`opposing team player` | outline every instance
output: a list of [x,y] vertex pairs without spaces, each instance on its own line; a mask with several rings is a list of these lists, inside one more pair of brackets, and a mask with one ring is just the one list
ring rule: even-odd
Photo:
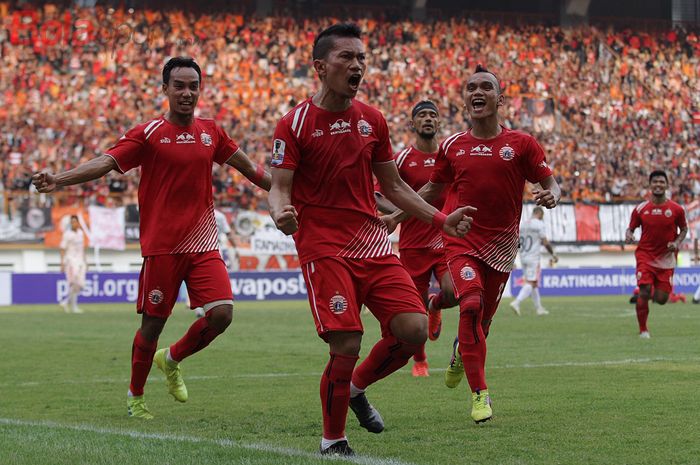
[[546,315],[550,313],[542,306],[538,286],[541,262],[541,246],[545,247],[552,257],[552,262],[556,263],[558,259],[545,233],[545,225],[543,221],[544,209],[540,207],[535,207],[530,218],[521,225],[519,236],[519,250],[523,276],[525,282],[516,298],[509,304],[516,314],[520,317],[520,303],[530,295],[534,303],[537,315]]
[[[144,260],[140,276],[137,312],[142,314],[141,328],[136,332],[132,348],[131,381],[127,397],[128,414],[133,417],[153,419],[145,403],[143,391],[153,360],[165,374],[169,392],[178,401],[185,402],[189,396],[181,375],[179,362],[205,347],[228,327],[232,319],[233,297],[226,268],[217,249],[218,241],[212,193],[212,163],[232,165],[258,186],[269,190],[270,176],[262,166],[256,166],[213,120],[194,117],[202,83],[200,66],[191,58],[174,57],[164,65],[162,90],[169,102],[169,110],[165,115],[131,129],[103,155],[66,172],[55,174],[41,172],[33,175],[33,183],[40,192],[51,192],[59,187],[81,183],[102,177],[113,169],[123,173],[140,166],[141,174],[139,187],[140,233],[141,250]],[[192,308],[203,306],[207,316],[195,322],[181,339],[169,347],[156,352],[158,339],[175,302],[183,279],[189,290]]]
[[680,246],[688,231],[685,213],[680,205],[667,198],[668,180],[666,173],[661,170],[655,170],[648,176],[652,198],[639,204],[632,212],[629,226],[626,232],[626,243],[634,243],[634,230],[641,226],[641,238],[635,251],[637,280],[639,288],[639,293],[636,303],[636,312],[639,328],[639,337],[645,339],[650,338],[647,323],[649,312],[649,302],[653,288],[653,301],[662,306],[667,302],[673,286],[673,275]]
[[61,270],[65,273],[68,286],[68,295],[61,305],[66,312],[79,313],[84,313],[77,305],[77,300],[80,293],[85,284],[87,265],[85,251],[85,236],[77,216],[72,214],[69,225],[69,229],[64,231],[60,245]]
[[[560,189],[545,160],[545,154],[535,139],[530,135],[501,126],[498,121],[498,108],[504,104],[505,97],[501,92],[498,78],[480,64],[467,80],[463,91],[466,109],[473,125],[471,129],[452,135],[441,144],[431,181],[418,192],[426,201],[433,201],[449,185],[449,189],[444,211],[467,204],[476,207],[470,232],[463,238],[454,238],[443,235],[449,271],[453,281],[460,308],[458,343],[454,344],[452,361],[446,373],[445,383],[450,387],[457,386],[465,373],[472,392],[472,418],[477,424],[492,418],[491,400],[485,378],[486,338],[518,251],[519,230],[525,181],[540,184],[541,188],[533,191],[536,204],[553,209],[560,199]],[[387,222],[392,230],[391,219],[402,221],[407,215],[396,213]]]
[[[323,435],[320,448],[322,454],[354,455],[345,435],[347,410],[350,405],[364,429],[377,434],[384,429],[383,419],[365,397],[365,388],[405,365],[427,340],[427,319],[423,302],[408,274],[392,251],[385,225],[376,215],[372,173],[379,179],[382,190],[391,202],[452,235],[464,236],[472,220],[464,214],[471,209],[461,207],[448,216],[423,201],[400,177],[393,159],[386,120],[378,110],[354,99],[366,70],[366,55],[359,28],[353,24],[336,24],[322,31],[315,39],[312,53],[313,65],[321,83],[320,90],[312,97],[302,102],[279,121],[274,135],[272,159],[272,187],[269,198],[271,216],[278,228],[286,234],[293,234],[307,286],[312,313],[319,336],[329,345],[330,358],[321,378],[320,390],[323,418]],[[364,303],[381,323],[382,337],[362,363],[356,368],[363,330],[359,307]]]
[[[441,331],[441,309],[456,305],[451,279],[447,271],[441,232],[433,226],[411,217],[402,224],[399,240],[399,252],[400,258],[426,304],[429,320],[428,335],[430,340],[437,340]],[[440,124],[438,108],[432,101],[426,100],[417,103],[411,111],[411,126],[415,134],[415,143],[396,154],[395,159],[401,178],[416,191],[427,183],[434,168],[438,147],[437,137]],[[426,352],[424,348],[414,355],[413,376],[420,377],[429,375]],[[385,214],[393,213],[397,208],[379,192],[375,192],[378,209]],[[440,291],[434,295],[429,295],[430,282],[433,274],[440,284]],[[441,210],[445,199],[443,195],[430,204]]]

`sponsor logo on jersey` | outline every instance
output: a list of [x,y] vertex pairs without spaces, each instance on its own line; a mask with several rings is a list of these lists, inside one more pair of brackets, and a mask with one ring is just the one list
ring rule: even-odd
[[670,209],[666,209],[664,212],[664,215],[669,218],[672,216],[672,211]]
[[319,129],[317,129],[312,133],[312,137],[316,138],[317,137],[323,136],[324,133],[323,130]]
[[662,213],[662,209],[658,208],[653,208],[651,212],[652,215],[661,215]]
[[492,147],[486,146],[483,144],[479,144],[478,146],[472,147],[470,152],[470,156],[492,156]]
[[176,144],[188,144],[195,143],[195,139],[194,136],[186,132],[184,132],[176,137]]
[[544,160],[540,162],[539,165],[540,166],[544,168],[549,168],[548,164]]
[[425,160],[424,161],[423,163],[424,167],[434,167],[435,165],[435,159],[433,158],[429,158]]
[[513,148],[506,144],[506,145],[502,147],[499,151],[499,154],[502,159],[506,161],[510,161],[511,160],[515,157],[515,153]]
[[464,149],[460,149],[456,154],[455,156],[461,156],[466,154],[466,151]]
[[414,167],[417,166],[417,162],[413,161],[411,162],[410,162],[408,166],[410,167]]
[[357,126],[359,134],[364,137],[369,137],[372,133],[372,128],[370,124],[366,121],[362,119],[358,122]]
[[474,279],[476,275],[475,272],[472,267],[468,266],[464,266],[460,271],[460,276],[463,280],[468,281],[470,281]]
[[156,289],[151,290],[148,295],[148,299],[151,304],[156,305],[160,304],[164,299],[164,295],[162,291],[160,289],[156,288]]
[[285,148],[286,145],[284,140],[279,139],[275,139],[273,143],[273,148],[271,160],[271,165],[276,166],[280,165],[284,162]]
[[337,294],[331,298],[329,303],[329,307],[331,311],[335,314],[340,314],[344,313],[347,309],[348,304],[346,298],[339,294]]
[[330,124],[330,134],[333,135],[351,132],[351,121],[346,121],[339,119]]
[[163,137],[160,141],[161,144],[167,144],[171,143],[171,139],[170,139],[167,137]]
[[212,139],[211,135],[207,134],[206,132],[202,132],[200,136],[201,141],[203,145],[207,146],[211,146],[212,144]]

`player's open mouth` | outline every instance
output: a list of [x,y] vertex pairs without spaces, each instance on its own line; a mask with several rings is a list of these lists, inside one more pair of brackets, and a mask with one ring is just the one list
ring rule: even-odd
[[180,102],[180,105],[186,107],[192,106],[193,104],[193,102],[191,101],[183,101],[185,102]]
[[357,90],[359,87],[360,81],[361,83],[362,75],[360,74],[352,74],[348,80],[348,83],[353,90]]
[[472,106],[475,111],[479,111],[483,110],[486,105],[486,103],[485,99],[481,98],[473,98],[471,104],[472,102]]

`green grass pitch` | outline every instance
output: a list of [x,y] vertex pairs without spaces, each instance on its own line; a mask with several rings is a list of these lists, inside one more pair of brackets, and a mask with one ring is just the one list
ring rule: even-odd
[[[412,379],[409,366],[369,388],[368,397],[385,418],[386,430],[377,436],[363,431],[350,411],[347,434],[358,455],[352,463],[405,465],[644,464],[699,464],[700,456],[700,305],[680,304],[651,307],[650,340],[638,339],[633,306],[621,297],[543,299],[551,315],[537,318],[530,302],[523,303],[523,316],[515,317],[504,300],[496,316],[488,342],[487,378],[494,403],[494,420],[478,426],[470,420],[466,380],[454,391],[443,386],[443,376],[457,322],[456,309],[444,311],[443,337],[427,346],[431,377]],[[72,465],[311,464],[330,463],[316,455],[321,433],[319,378],[327,360],[327,346],[317,338],[307,302],[271,302],[237,303],[232,327],[206,350],[184,361],[183,369],[191,400],[178,405],[167,393],[162,377],[155,367],[146,387],[147,402],[156,419],[148,422],[127,418],[125,405],[132,338],[139,321],[131,305],[84,305],[85,315],[64,314],[58,306],[0,307],[0,465]],[[180,305],[167,325],[159,346],[171,343],[185,331],[195,316]],[[366,327],[363,355],[378,338],[378,325],[371,315],[363,315]]]

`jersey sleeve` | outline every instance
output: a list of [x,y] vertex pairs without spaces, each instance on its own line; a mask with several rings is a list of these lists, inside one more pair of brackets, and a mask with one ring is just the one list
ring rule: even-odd
[[373,152],[372,163],[378,163],[388,162],[394,160],[392,148],[389,136],[388,126],[384,117],[380,116],[378,123],[377,138],[378,136],[378,143],[375,147]]
[[440,146],[436,159],[436,163],[430,178],[430,182],[440,184],[448,184],[453,182],[454,176],[452,168],[445,151],[445,143],[443,142]]
[[62,236],[60,245],[60,249],[65,250],[68,246],[68,234],[67,234],[64,232]]
[[104,153],[113,158],[116,162],[121,173],[125,173],[131,169],[140,166],[143,160],[143,151],[146,141],[143,126],[138,126],[131,129],[118,140],[116,144]]
[[677,209],[678,209],[676,217],[676,225],[679,229],[683,229],[688,227],[687,222],[685,211],[683,207],[678,205]]
[[632,211],[630,221],[628,228],[629,230],[633,231],[638,227],[641,225],[641,217],[640,217],[638,209],[640,207],[635,207]]
[[214,154],[214,160],[217,164],[222,165],[235,153],[239,150],[239,146],[230,138],[223,128],[216,124],[217,142],[216,150]]
[[292,133],[290,129],[288,119],[284,118],[279,121],[275,130],[271,158],[271,167],[276,168],[282,168],[292,170],[296,169],[300,161],[300,153],[298,139]]
[[524,166],[523,167],[526,179],[532,183],[538,183],[553,174],[547,163],[544,151],[537,141],[529,135],[526,146],[525,157],[523,157]]

